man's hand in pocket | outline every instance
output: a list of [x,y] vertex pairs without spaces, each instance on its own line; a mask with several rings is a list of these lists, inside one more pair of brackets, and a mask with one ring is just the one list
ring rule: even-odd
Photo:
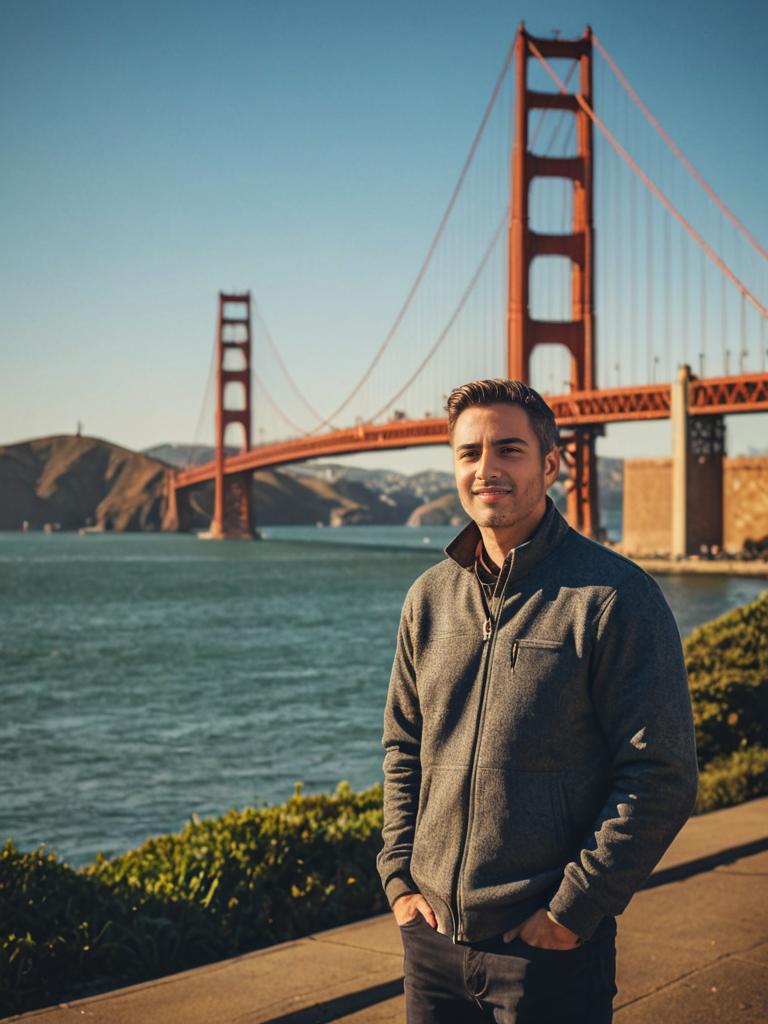
[[434,913],[424,897],[420,894],[406,894],[399,897],[395,902],[392,909],[397,923],[399,927],[413,920],[420,914],[424,917],[426,921],[433,929],[437,929],[437,921]]

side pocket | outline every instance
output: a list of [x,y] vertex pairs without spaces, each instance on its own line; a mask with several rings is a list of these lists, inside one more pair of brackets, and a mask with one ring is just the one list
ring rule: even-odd
[[569,857],[570,845],[559,793],[559,775],[555,772],[525,772],[512,769],[482,769],[478,771],[477,811],[474,819],[467,862],[466,889],[480,894],[495,890],[498,900],[519,898],[519,893],[537,876],[559,874]]
[[566,837],[570,838],[573,829],[568,807],[568,802],[562,777],[558,774],[558,794],[563,824],[566,833]]
[[454,868],[458,858],[458,850],[466,819],[464,779],[466,768],[433,765],[424,769],[410,864],[411,877],[420,891],[440,894],[445,900],[451,889]]
[[560,846],[564,849],[570,845],[570,831],[567,814],[564,790],[560,773],[553,773],[552,778],[551,792],[553,820],[558,830]]
[[429,769],[423,769],[421,779],[419,794],[419,798],[414,829],[414,841],[419,828],[429,796],[431,780],[431,773]]

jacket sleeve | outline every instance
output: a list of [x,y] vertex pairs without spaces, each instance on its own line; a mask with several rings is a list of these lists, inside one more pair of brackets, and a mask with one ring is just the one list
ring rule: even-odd
[[421,772],[420,768],[421,720],[413,657],[412,628],[412,595],[409,591],[402,612],[384,716],[384,782],[383,847],[377,858],[377,866],[390,907],[400,895],[419,892],[410,875],[410,862],[418,807]]
[[640,571],[606,599],[597,616],[592,654],[592,697],[595,711],[612,763],[611,788],[607,798],[577,857],[565,867],[563,879],[549,906],[556,920],[583,938],[590,938],[603,916],[620,914],[651,872],[694,808],[697,791],[698,774],[690,696],[681,642],[673,615],[654,580]]

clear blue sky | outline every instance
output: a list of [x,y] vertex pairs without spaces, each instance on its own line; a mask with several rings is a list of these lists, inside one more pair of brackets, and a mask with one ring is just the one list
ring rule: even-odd
[[[89,433],[135,448],[193,438],[210,360],[217,291],[251,288],[298,380],[326,412],[360,375],[394,315],[431,239],[519,19],[537,34],[579,35],[589,21],[671,135],[763,243],[766,236],[766,7],[760,2],[548,2],[358,2],[146,0],[2,0],[0,7],[0,225],[3,241],[0,257],[0,443],[74,430],[79,419]],[[654,454],[666,451],[668,426],[612,430],[605,453]],[[397,469],[446,464],[444,453],[431,449],[383,458]],[[766,421],[749,416],[731,428],[731,451],[755,442]]]

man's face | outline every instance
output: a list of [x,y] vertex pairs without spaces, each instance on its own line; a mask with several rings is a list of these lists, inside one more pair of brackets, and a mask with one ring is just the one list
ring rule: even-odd
[[559,451],[557,447],[542,457],[540,444],[531,426],[528,415],[520,405],[494,404],[487,406],[470,406],[460,413],[453,430],[452,441],[455,474],[460,501],[467,514],[482,528],[502,529],[513,527],[523,531],[528,524],[533,530],[544,512],[546,491],[557,478],[559,467]]

